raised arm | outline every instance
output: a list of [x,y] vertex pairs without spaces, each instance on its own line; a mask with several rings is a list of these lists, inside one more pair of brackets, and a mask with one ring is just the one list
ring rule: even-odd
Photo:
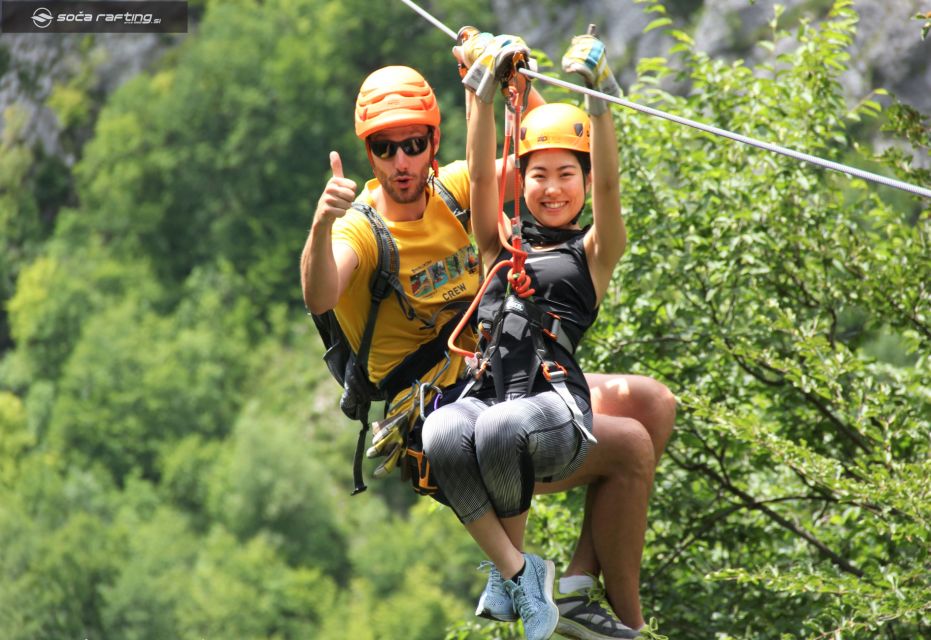
[[500,248],[498,227],[499,213],[498,179],[500,167],[495,158],[497,147],[496,129],[493,102],[501,82],[512,75],[515,55],[519,54],[526,59],[529,55],[529,51],[521,39],[511,35],[501,35],[492,37],[487,34],[478,34],[465,42],[463,48],[466,52],[466,58],[473,61],[463,79],[463,83],[470,91],[466,98],[472,102],[468,105],[467,158],[471,183],[471,203],[473,232],[486,269],[490,267],[497,256]]
[[[625,251],[627,240],[626,228],[621,211],[617,139],[613,117],[608,103],[603,99],[586,96],[586,104],[591,120],[591,143],[593,227],[585,238],[585,248],[599,304],[607,290],[614,268]],[[619,95],[619,88],[606,60],[604,44],[592,35],[581,35],[574,38],[563,59],[563,66],[566,71],[580,74],[588,86],[610,95]]]
[[473,233],[486,271],[498,255],[500,248],[498,229],[498,191],[496,153],[496,126],[493,103],[487,103],[476,98],[471,92],[467,97],[472,103],[467,129],[467,140],[466,157],[470,176],[471,208]]
[[318,202],[311,228],[301,256],[301,283],[305,304],[310,313],[319,314],[334,308],[345,290],[352,274],[359,262],[357,254],[345,243],[332,243],[332,228],[335,221],[344,216],[355,198],[356,182],[343,177],[341,159],[336,151],[330,153],[330,161],[333,174]]
[[607,289],[615,267],[626,249],[627,236],[620,199],[619,168],[616,134],[613,117],[610,111],[591,117],[592,200],[593,220],[593,229],[586,239],[586,251],[599,304]]
[[[459,65],[460,74],[464,76],[478,57],[482,55],[490,44],[493,47],[499,46],[503,39],[515,40],[519,45],[523,42],[514,36],[503,35],[498,37],[486,32],[479,32],[475,27],[467,26],[459,29],[458,44],[453,49],[453,53]],[[502,168],[506,167],[507,173],[505,184],[504,202],[511,202],[514,198],[514,178],[513,173],[515,169],[513,156],[509,154],[507,158],[497,158],[496,163],[496,175],[500,176]],[[531,110],[545,103],[545,98],[531,85],[523,111],[524,116]],[[474,99],[474,95],[467,87],[466,96],[466,116],[468,121],[471,111],[471,104]]]

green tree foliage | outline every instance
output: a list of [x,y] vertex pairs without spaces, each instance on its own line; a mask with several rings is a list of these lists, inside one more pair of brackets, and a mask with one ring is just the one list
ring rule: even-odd
[[337,579],[346,580],[348,532],[340,530],[334,517],[337,502],[335,496],[336,487],[320,480],[327,478],[327,468],[314,458],[310,450],[293,446],[300,441],[299,425],[252,417],[248,407],[233,436],[228,449],[215,470],[208,500],[213,521],[220,522],[242,539],[248,539],[263,531],[280,546],[283,556],[291,562],[303,562],[320,568]]
[[[666,379],[681,399],[680,426],[657,480],[644,573],[648,610],[659,616],[671,637],[699,627],[722,638],[791,637],[919,637],[929,629],[929,493],[920,479],[929,473],[929,325],[931,268],[927,201],[917,218],[887,205],[873,187],[654,119],[620,111],[624,197],[632,244],[605,305],[587,361],[589,368],[640,371]],[[694,48],[688,35],[674,30],[676,59],[641,60],[632,100],[830,159],[849,145],[847,111],[837,79],[844,69],[857,15],[842,0],[818,29],[802,22],[790,50],[776,15],[773,41],[761,45],[776,55],[754,68],[712,60]],[[896,367],[870,356],[863,347],[881,331],[894,335],[906,366]],[[664,92],[662,79],[675,76],[692,88],[685,97]],[[899,165],[903,177],[920,184],[920,175]]]
[[96,586],[112,579],[116,571],[117,561],[107,524],[114,494],[111,483],[99,475],[67,466],[59,458],[49,455],[36,455],[24,459],[13,487],[0,486],[0,539],[3,549],[0,559],[0,572],[4,577],[0,587],[0,622],[7,637],[24,640],[41,637],[87,637],[99,635],[103,628],[101,618],[102,600]]
[[[10,323],[0,336],[0,623],[5,637],[184,638],[520,638],[518,626],[477,623],[470,614],[485,575],[473,569],[482,557],[454,517],[392,478],[349,500],[354,429],[337,408],[338,388],[322,365],[319,340],[301,309],[296,265],[317,194],[328,174],[327,151],[337,148],[357,181],[371,175],[364,149],[352,132],[352,104],[359,82],[372,69],[390,63],[418,66],[436,86],[444,112],[443,159],[462,157],[461,88],[448,52],[451,40],[398,3],[310,0],[259,2],[196,3],[204,21],[150,73],[135,77],[101,106],[77,78],[60,86],[51,103],[77,129],[101,113],[76,170],[56,192],[64,172],[24,146],[15,115],[7,117],[0,157],[0,298]],[[931,424],[929,203],[618,108],[624,205],[632,241],[583,355],[588,370],[645,372],[667,382],[681,400],[678,429],[656,479],[643,571],[644,610],[669,637],[768,638],[919,638],[929,634],[929,428]],[[763,64],[723,63],[696,51],[690,37],[659,20],[677,42],[669,58],[641,60],[632,100],[814,154],[865,166],[926,186],[929,172],[912,166],[910,155],[931,149],[926,116],[897,101],[883,108],[877,91],[850,108],[838,87],[856,18],[844,0],[818,28],[777,14]],[[530,546],[565,562],[578,533],[582,493],[538,501],[531,519]],[[444,23],[495,29],[487,4],[454,0],[429,7]],[[876,155],[857,136],[865,120],[901,142]],[[73,180],[80,200],[48,217],[45,204],[63,202]]]
[[[24,142],[25,111],[14,106],[6,109],[3,114],[4,128],[0,137],[0,302],[5,303],[12,295],[19,269],[32,257],[40,237],[39,207],[32,190],[35,155]],[[6,304],[0,310],[0,348],[4,348],[9,342],[9,331]]]
[[92,317],[84,328],[58,384],[58,392],[51,416],[49,445],[86,465],[101,464],[119,480],[133,470],[140,470],[146,478],[155,478],[159,454],[165,445],[187,434],[199,434],[205,437],[221,437],[229,431],[239,406],[238,394],[245,375],[246,332],[235,311],[236,299],[224,295],[218,278],[200,277],[191,280],[190,295],[171,318],[152,313],[147,302],[130,297]]
[[18,462],[24,452],[36,443],[33,435],[29,433],[25,408],[23,403],[18,396],[8,392],[0,391],[0,485],[10,485],[15,480]]
[[97,245],[90,243],[77,248],[67,246],[57,243],[22,269],[17,280],[16,291],[8,304],[11,334],[17,346],[9,365],[9,382],[16,386],[25,386],[37,380],[56,380],[82,332],[84,323],[88,318],[131,295],[152,304],[161,296],[160,289],[154,282],[145,262],[128,262],[115,260]]

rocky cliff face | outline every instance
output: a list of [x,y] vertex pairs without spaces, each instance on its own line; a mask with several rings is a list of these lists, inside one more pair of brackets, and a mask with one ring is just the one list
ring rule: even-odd
[[[912,19],[921,9],[928,9],[928,0],[857,0],[854,5],[860,16],[855,40],[850,49],[851,69],[843,76],[842,81],[850,98],[855,100],[882,86],[924,113],[931,113],[931,40],[922,41],[920,37],[920,23]],[[716,55],[737,56],[752,60],[762,52],[745,47],[746,37],[766,27],[773,15],[774,0],[761,0],[748,7],[746,0],[706,0],[704,11],[695,31],[696,43],[699,47]],[[786,6],[786,13],[806,13],[817,18],[823,16],[832,3],[807,0],[789,0],[779,3]]]
[[[842,78],[848,96],[853,103],[876,88],[883,87],[924,113],[931,114],[931,40],[921,41],[920,23],[912,19],[918,12],[930,8],[927,0],[856,0],[855,7],[860,15],[857,35],[850,51],[852,69]],[[495,11],[506,30],[524,35],[530,45],[542,49],[557,62],[570,35],[583,32],[588,23],[595,23],[614,60],[614,68],[623,86],[632,81],[637,58],[664,55],[671,43],[660,31],[641,32],[658,14],[644,14],[644,5],[635,4],[633,0],[584,0],[572,3],[553,0],[528,3],[521,0],[492,0]],[[716,57],[744,59],[751,63],[764,54],[754,43],[769,33],[769,22],[774,14],[774,0],[666,0],[670,17],[683,29],[693,34],[698,48]],[[785,8],[784,22],[806,15],[816,21],[826,17],[833,0],[779,0]]]
[[[3,110],[15,102],[27,111],[29,122],[26,133],[30,142],[40,142],[47,153],[72,161],[59,143],[59,124],[54,114],[43,104],[56,82],[66,82],[91,66],[90,91],[106,93],[155,61],[175,41],[164,36],[151,35],[128,38],[118,35],[27,35],[5,34],[0,39],[0,132],[3,128]],[[521,0],[490,0],[502,25],[509,31],[522,34],[532,46],[543,49],[557,63],[570,35],[583,32],[589,22],[596,24],[612,55],[613,67],[623,87],[632,82],[637,59],[665,54],[672,42],[659,30],[642,33],[656,14],[645,14],[644,7],[631,0],[538,0],[532,3]],[[911,18],[920,11],[929,9],[928,0],[857,0],[855,5],[861,16],[856,39],[851,49],[851,70],[842,78],[851,104],[881,86],[921,111],[931,115],[931,40],[920,40],[920,23]],[[753,45],[767,30],[776,0],[665,0],[670,16],[682,28],[694,34],[698,47],[717,57],[742,58],[752,62],[765,52]],[[782,0],[787,20],[804,14],[815,20],[824,19],[833,0]]]
[[0,131],[3,131],[3,111],[13,104],[26,111],[29,124],[25,132],[27,142],[41,144],[46,153],[61,157],[70,164],[73,159],[59,144],[60,123],[54,113],[44,104],[56,83],[66,84],[81,73],[90,72],[86,87],[90,92],[106,94],[155,61],[176,40],[154,34],[138,35],[128,38],[120,34],[74,35],[69,34],[4,34],[0,40]]

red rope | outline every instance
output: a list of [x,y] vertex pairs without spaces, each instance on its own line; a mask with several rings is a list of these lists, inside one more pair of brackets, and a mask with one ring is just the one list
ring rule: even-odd
[[510,267],[507,277],[509,286],[520,297],[525,298],[535,294],[530,277],[525,273],[524,264],[528,255],[521,247],[522,243],[520,235],[520,205],[519,198],[521,178],[517,169],[518,159],[517,152],[522,106],[522,94],[509,82],[509,99],[514,111],[513,125],[509,134],[504,136],[502,157],[507,160],[511,139],[514,138],[514,220],[509,220],[504,212],[504,201],[507,176],[507,161],[503,162],[499,182],[498,235],[501,246],[512,254],[512,258],[498,263],[489,272],[470,306],[450,336],[448,342],[448,347],[451,352],[467,358],[478,357],[478,354],[456,347],[455,342],[477,308],[486,290],[496,273],[506,266]]

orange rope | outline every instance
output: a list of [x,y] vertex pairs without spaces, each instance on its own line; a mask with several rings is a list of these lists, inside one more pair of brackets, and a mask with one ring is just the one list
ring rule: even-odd
[[484,281],[479,291],[460,321],[450,336],[448,343],[450,351],[466,358],[473,357],[477,354],[473,352],[464,350],[456,346],[454,342],[465,327],[471,317],[476,310],[485,291],[491,282],[494,275],[501,269],[506,266],[511,266],[511,260],[500,262],[493,267]]
[[499,184],[498,233],[501,246],[512,254],[512,258],[498,263],[489,272],[465,314],[449,337],[448,347],[451,352],[466,358],[478,357],[477,353],[467,351],[456,346],[455,342],[476,310],[487,288],[498,271],[505,267],[510,267],[507,277],[510,286],[519,297],[525,298],[535,294],[530,278],[524,270],[524,262],[529,254],[521,249],[520,224],[520,176],[517,170],[517,142],[519,134],[522,105],[522,95],[509,83],[509,100],[514,110],[514,119],[510,134],[504,136],[502,157],[507,159],[512,136],[514,140],[515,173],[514,178],[514,219],[509,221],[504,212],[504,198],[507,175],[507,161],[503,162]]

